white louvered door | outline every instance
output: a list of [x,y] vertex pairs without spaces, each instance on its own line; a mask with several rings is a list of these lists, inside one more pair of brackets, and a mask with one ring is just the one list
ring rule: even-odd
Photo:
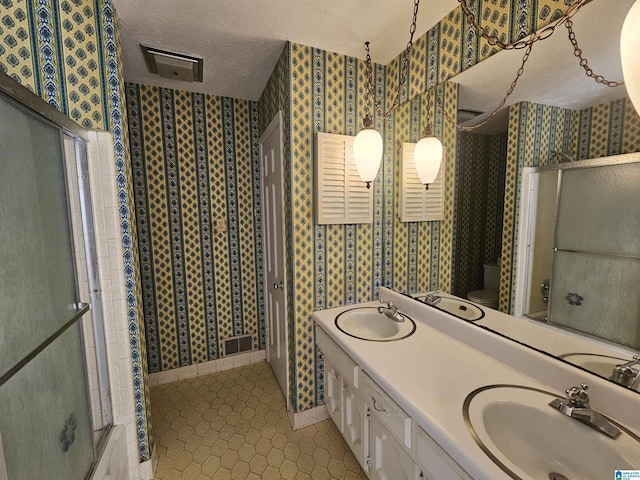
[[373,188],[367,189],[365,183],[361,180],[357,171],[353,157],[353,141],[355,137],[351,136],[324,133],[319,132],[316,139],[316,184],[315,199],[318,224],[346,224],[371,223],[373,219]]
[[445,166],[443,161],[435,181],[431,184],[427,191],[418,176],[415,165],[414,155],[415,143],[403,143],[401,163],[401,191],[400,202],[402,222],[433,221],[443,220],[444,200],[444,184]]

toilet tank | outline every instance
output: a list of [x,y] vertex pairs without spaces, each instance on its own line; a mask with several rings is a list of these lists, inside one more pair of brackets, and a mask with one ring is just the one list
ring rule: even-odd
[[483,287],[485,290],[489,290],[497,292],[499,291],[499,276],[500,272],[497,264],[492,264],[488,263],[484,265],[484,283]]

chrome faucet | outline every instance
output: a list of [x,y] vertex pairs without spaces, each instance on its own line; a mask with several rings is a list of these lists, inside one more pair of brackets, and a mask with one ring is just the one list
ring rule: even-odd
[[640,369],[632,367],[640,365],[640,355],[634,355],[631,361],[621,364],[616,365],[613,369],[613,371],[609,378],[611,380],[628,388],[634,388],[640,380]]
[[391,301],[386,302],[381,299],[380,301],[383,305],[378,306],[378,312],[385,315],[391,319],[399,323],[405,321],[404,316],[397,311],[397,306]]
[[607,419],[606,417],[590,408],[590,400],[587,392],[588,387],[585,383],[578,387],[571,387],[565,391],[567,400],[554,399],[549,405],[558,410],[562,413],[581,422],[594,429],[612,438],[616,438],[620,434],[620,430]]
[[439,295],[440,292],[438,288],[436,290],[426,295],[424,302],[431,305],[435,305],[439,303],[441,301],[441,297]]

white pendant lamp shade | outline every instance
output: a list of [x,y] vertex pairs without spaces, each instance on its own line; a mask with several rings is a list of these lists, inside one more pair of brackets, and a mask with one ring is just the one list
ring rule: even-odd
[[640,0],[636,0],[627,15],[621,33],[621,58],[624,80],[627,92],[637,112],[640,114],[640,55],[637,48],[640,44]]
[[440,169],[443,153],[443,148],[442,144],[438,138],[433,136],[427,136],[420,139],[415,148],[414,153],[414,160],[418,176],[422,184],[428,185],[434,182]]
[[383,151],[383,141],[379,132],[373,128],[365,128],[359,131],[354,140],[353,149],[354,159],[358,173],[363,182],[366,182],[368,187],[375,178],[378,172]]

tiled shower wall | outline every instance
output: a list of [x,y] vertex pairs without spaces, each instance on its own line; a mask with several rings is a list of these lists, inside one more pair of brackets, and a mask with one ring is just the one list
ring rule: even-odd
[[260,180],[257,103],[248,101],[134,84],[126,84],[140,256],[149,371],[157,372],[204,362],[220,358],[223,339],[239,335],[251,335],[256,348],[264,348],[264,315]]
[[510,312],[514,303],[516,258],[515,254],[518,243],[520,185],[523,167],[548,165],[553,163],[551,152],[558,151],[566,153],[578,160],[635,152],[640,151],[640,119],[629,99],[625,97],[608,103],[575,111],[549,106],[523,102],[511,107],[509,117],[508,146],[502,257],[500,280],[500,311]]

